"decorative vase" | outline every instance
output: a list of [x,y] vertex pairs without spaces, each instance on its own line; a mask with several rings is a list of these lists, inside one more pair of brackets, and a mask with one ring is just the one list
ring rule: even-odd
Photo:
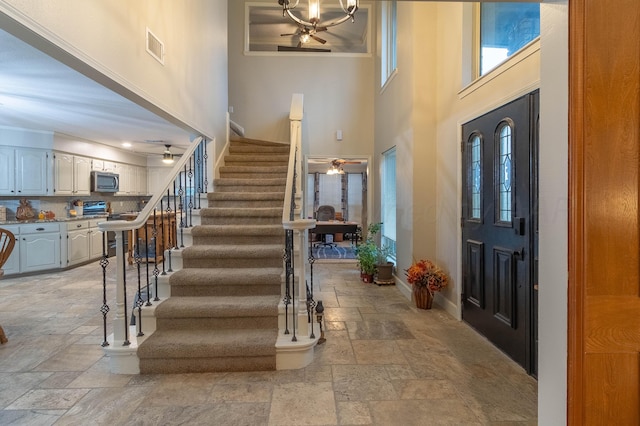
[[433,300],[433,295],[425,285],[425,287],[413,286],[413,294],[416,305],[417,308],[422,309],[431,309]]
[[372,283],[374,280],[374,276],[373,274],[369,274],[365,273],[362,278],[363,282],[368,283]]

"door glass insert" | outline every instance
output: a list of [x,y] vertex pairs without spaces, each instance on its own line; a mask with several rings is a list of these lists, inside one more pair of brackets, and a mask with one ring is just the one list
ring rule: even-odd
[[479,135],[475,134],[471,139],[470,143],[470,180],[469,184],[470,212],[470,219],[476,220],[480,220],[481,216],[481,145],[481,139]]
[[498,222],[508,223],[512,223],[512,128],[508,123],[504,123],[499,129],[498,156]]

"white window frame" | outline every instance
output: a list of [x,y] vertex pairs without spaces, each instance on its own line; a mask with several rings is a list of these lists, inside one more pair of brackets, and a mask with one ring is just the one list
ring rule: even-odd
[[[394,147],[382,153],[381,188],[381,220],[382,224],[381,235],[381,244],[390,246],[392,248],[390,256],[390,260],[396,261],[396,245],[397,201],[396,197],[397,173],[397,162],[396,147]],[[391,173],[393,173],[392,182],[390,181]],[[393,166],[391,168],[391,161]]]
[[381,53],[380,51],[381,64],[380,68],[381,72],[381,90],[382,92],[397,73],[397,0],[385,1],[381,2]]

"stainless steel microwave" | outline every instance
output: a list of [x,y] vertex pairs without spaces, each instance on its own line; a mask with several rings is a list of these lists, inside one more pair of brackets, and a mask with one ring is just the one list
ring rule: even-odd
[[112,173],[97,171],[91,171],[91,191],[94,192],[110,193],[114,193],[119,191],[119,175]]

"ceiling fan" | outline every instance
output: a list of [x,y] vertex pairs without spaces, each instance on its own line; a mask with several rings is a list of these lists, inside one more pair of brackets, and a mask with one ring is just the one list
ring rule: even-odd
[[299,24],[298,29],[295,33],[289,33],[281,34],[281,36],[299,36],[299,42],[296,48],[301,48],[303,44],[309,43],[312,39],[316,41],[321,44],[325,44],[327,41],[321,38],[316,35],[317,32],[327,31],[327,27],[308,28]]
[[341,159],[333,159],[330,164],[331,164],[330,168],[327,170],[326,174],[330,175],[339,174],[343,174],[345,173],[343,167],[346,164],[361,164],[361,161],[353,161]]

